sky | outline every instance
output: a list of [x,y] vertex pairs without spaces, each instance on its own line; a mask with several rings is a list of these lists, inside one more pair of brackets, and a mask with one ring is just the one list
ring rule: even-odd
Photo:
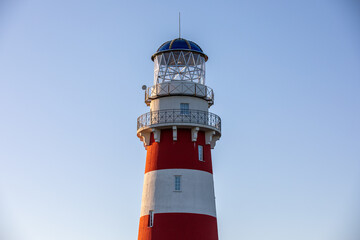
[[136,118],[147,111],[141,85],[153,85],[153,64],[150,57],[162,43],[178,37],[178,12],[181,12],[182,37],[198,43],[209,57],[206,68],[206,84],[215,90],[215,105],[209,110],[222,118],[222,136],[212,153],[219,235],[219,239],[260,240],[360,240],[360,68],[360,3],[354,0],[188,1],[43,0],[0,0],[0,240],[117,240],[137,238],[146,150],[136,135]]

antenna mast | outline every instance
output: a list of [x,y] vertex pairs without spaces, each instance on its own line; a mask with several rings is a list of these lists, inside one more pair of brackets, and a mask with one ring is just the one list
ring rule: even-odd
[[180,11],[179,13],[179,38],[181,38],[181,26],[180,15]]

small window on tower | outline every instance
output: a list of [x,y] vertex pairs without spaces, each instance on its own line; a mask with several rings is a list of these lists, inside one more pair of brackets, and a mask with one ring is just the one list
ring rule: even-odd
[[198,155],[199,161],[204,161],[203,152],[203,146],[202,145],[198,145]]
[[180,103],[180,114],[184,115],[188,115],[189,113],[189,103]]
[[176,174],[175,179],[174,190],[177,191],[181,191],[181,176],[177,175]]
[[148,227],[153,227],[154,217],[154,215],[153,210],[150,210],[149,213],[149,218]]

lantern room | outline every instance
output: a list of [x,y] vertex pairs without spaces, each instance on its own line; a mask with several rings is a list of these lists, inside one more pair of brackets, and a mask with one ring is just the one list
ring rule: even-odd
[[205,63],[208,59],[207,55],[203,53],[202,49],[195,43],[191,41],[182,38],[178,38],[173,40],[165,42],[160,46],[155,54],[151,58],[154,62],[154,85],[163,83],[171,81],[184,81],[202,84],[205,84]]

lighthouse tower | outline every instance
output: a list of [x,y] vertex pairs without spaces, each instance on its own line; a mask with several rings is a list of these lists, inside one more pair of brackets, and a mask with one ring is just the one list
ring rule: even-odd
[[145,102],[151,111],[142,115],[137,120],[137,135],[143,142],[147,151],[138,240],[218,240],[211,151],[221,135],[221,118],[207,110],[214,104],[214,91],[205,84],[205,63],[209,58],[196,43],[182,38],[176,39],[163,43],[151,58],[154,62],[154,85],[148,88],[144,87],[145,93]]

